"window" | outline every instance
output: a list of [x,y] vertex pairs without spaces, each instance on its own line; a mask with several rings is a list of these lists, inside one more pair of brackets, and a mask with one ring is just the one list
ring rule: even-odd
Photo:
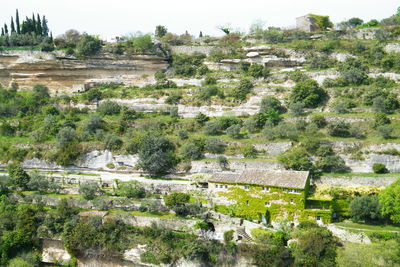
[[267,207],[271,206],[270,202],[265,202],[265,206]]
[[282,189],[283,192],[287,192],[287,189],[285,188]]
[[249,201],[247,199],[246,201],[246,205],[249,205]]
[[268,187],[264,187],[263,185],[262,190],[263,191],[269,192],[270,188]]
[[250,188],[250,186],[244,186],[245,191],[246,190],[249,190]]
[[290,199],[290,203],[293,204],[294,204],[294,200],[292,199]]
[[225,185],[226,190],[228,187],[228,185]]
[[288,189],[288,192],[291,193],[293,192],[293,189]]
[[320,216],[316,216],[316,220],[319,221],[321,220],[321,217]]

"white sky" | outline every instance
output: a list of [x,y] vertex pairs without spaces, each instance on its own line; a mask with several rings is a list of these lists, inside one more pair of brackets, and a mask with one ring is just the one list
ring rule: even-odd
[[146,32],[153,32],[156,25],[165,25],[170,32],[181,34],[188,30],[189,34],[198,35],[200,31],[209,35],[221,35],[216,26],[229,23],[235,28],[247,31],[252,22],[256,20],[262,20],[266,22],[266,26],[290,27],[295,25],[295,18],[310,13],[329,15],[334,23],[353,17],[359,17],[366,21],[374,18],[380,19],[394,15],[400,4],[400,0],[263,0],[199,0],[195,1],[181,0],[82,0],[1,0],[0,17],[0,26],[5,22],[10,23],[10,16],[15,16],[15,8],[19,9],[21,21],[26,15],[31,16],[32,12],[38,12],[42,15],[46,15],[49,21],[49,26],[55,37],[69,29],[75,29],[93,34],[98,34],[104,38],[122,35],[139,31]]

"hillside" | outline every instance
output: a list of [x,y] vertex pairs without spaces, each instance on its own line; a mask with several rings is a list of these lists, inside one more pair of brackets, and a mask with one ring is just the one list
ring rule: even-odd
[[93,36],[72,31],[54,39],[40,30],[42,42],[34,47],[10,45],[10,39],[20,37],[9,35],[0,52],[0,207],[1,264],[12,266],[35,266],[40,262],[62,266],[354,266],[399,266],[399,246],[400,100],[400,26],[383,21],[376,25],[366,23],[334,31],[320,21],[324,17],[312,15],[318,24],[315,33],[298,30],[265,29],[243,34],[229,32],[223,37],[195,37],[169,33],[158,26],[155,37],[142,35],[107,43]]

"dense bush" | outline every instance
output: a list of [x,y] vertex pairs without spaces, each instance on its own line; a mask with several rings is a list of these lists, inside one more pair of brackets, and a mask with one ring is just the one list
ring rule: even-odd
[[234,88],[233,93],[234,98],[241,100],[244,100],[251,91],[254,86],[252,82],[250,80],[246,79],[241,79],[238,86]]
[[181,153],[183,158],[186,159],[193,160],[197,160],[203,157],[202,151],[203,150],[194,144],[192,143],[184,146]]
[[131,181],[133,182],[124,183],[119,185],[118,190],[118,195],[124,196],[130,198],[138,199],[139,198],[144,198],[146,195],[146,191],[144,187],[138,182],[136,181]]
[[238,139],[242,138],[242,134],[240,133],[241,129],[241,125],[237,124],[231,126],[226,129],[226,132],[228,136],[234,139]]
[[122,139],[117,136],[118,135],[112,134],[107,134],[104,140],[105,147],[107,150],[114,151],[118,150],[122,147],[123,143]]
[[174,54],[172,60],[172,66],[174,69],[176,75],[179,75],[187,77],[191,77],[196,75],[198,68],[200,68],[201,67],[206,56],[204,54],[198,53],[194,53],[190,55],[184,54]]
[[207,138],[205,142],[205,147],[204,145],[205,150],[209,152],[210,153],[219,154],[223,153],[225,149],[225,145],[220,139],[216,138]]
[[248,69],[248,74],[253,77],[256,78],[268,78],[270,75],[270,70],[264,66],[260,64],[252,64]]
[[293,148],[278,156],[278,161],[285,166],[286,169],[301,171],[308,171],[313,170],[313,165],[307,153],[303,149],[299,148]]
[[380,163],[374,163],[372,167],[372,168],[374,172],[374,173],[381,174],[389,172],[385,165]]
[[341,137],[349,137],[350,135],[350,124],[342,121],[338,121],[340,122],[333,122],[328,124],[327,126],[328,134],[332,136]]
[[107,100],[107,101],[102,102],[98,107],[97,110],[97,112],[103,115],[110,115],[119,114],[121,109],[120,105],[117,103],[116,102]]
[[260,112],[263,113],[268,113],[269,109],[272,109],[279,113],[284,113],[286,110],[278,99],[272,96],[267,96],[262,99],[260,107]]
[[85,183],[80,184],[79,189],[79,194],[82,194],[85,199],[88,200],[93,200],[101,191],[96,182],[87,182]]
[[323,89],[319,87],[318,83],[314,80],[308,79],[306,80],[297,82],[295,86],[292,90],[290,97],[290,102],[294,103],[299,102],[304,103],[306,107],[310,108],[314,108],[322,104],[326,97],[326,93]]
[[13,185],[23,188],[27,188],[27,186],[30,180],[30,176],[26,173],[20,165],[15,164],[11,164],[7,166],[7,169],[9,177],[10,180]]
[[173,193],[164,197],[164,201],[166,206],[170,208],[172,208],[178,206],[182,206],[188,203],[189,203],[190,197],[190,195],[185,193]]

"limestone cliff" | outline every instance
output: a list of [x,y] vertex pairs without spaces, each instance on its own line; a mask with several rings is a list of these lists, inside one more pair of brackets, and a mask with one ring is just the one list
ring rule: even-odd
[[154,55],[142,55],[122,56],[105,53],[85,59],[78,59],[71,56],[67,56],[62,52],[59,51],[50,53],[35,51],[2,51],[0,54],[0,84],[7,86],[12,82],[17,83],[21,89],[30,89],[33,84],[42,84],[47,86],[52,93],[61,92],[71,93],[84,89],[86,85],[104,83],[119,83],[127,85],[141,85],[153,82],[153,74],[157,71],[166,69],[168,64],[165,58]]

